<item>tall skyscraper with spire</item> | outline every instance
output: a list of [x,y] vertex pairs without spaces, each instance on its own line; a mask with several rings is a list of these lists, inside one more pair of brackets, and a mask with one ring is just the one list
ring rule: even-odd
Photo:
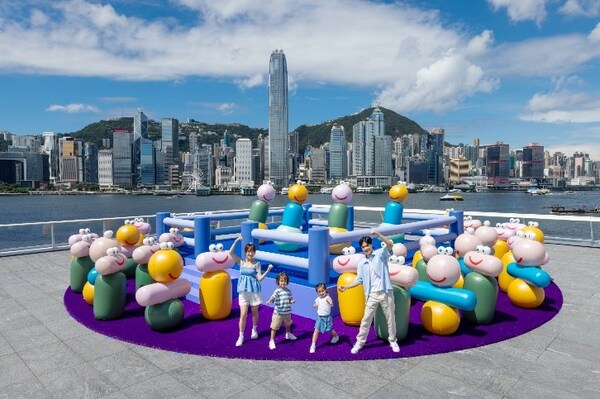
[[288,80],[287,65],[285,55],[282,50],[276,50],[271,53],[269,68],[269,111],[268,164],[269,178],[277,187],[283,187],[289,185],[288,158]]

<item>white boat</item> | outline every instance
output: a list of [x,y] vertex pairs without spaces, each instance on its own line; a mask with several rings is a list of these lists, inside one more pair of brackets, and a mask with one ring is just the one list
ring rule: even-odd
[[463,201],[464,199],[461,195],[453,194],[447,194],[441,197],[440,198],[441,201]]
[[379,186],[372,186],[368,187],[364,186],[365,187],[357,187],[356,192],[359,193],[375,194],[379,194],[383,193],[383,188]]
[[550,190],[549,190],[545,188],[534,187],[530,187],[527,191],[528,194],[531,195],[546,195],[550,193]]
[[257,189],[253,187],[241,187],[240,190],[240,194],[244,196],[251,196],[256,195],[257,191]]
[[332,187],[323,187],[320,189],[320,193],[323,194],[331,194],[334,188]]
[[280,190],[280,194],[283,195],[287,195],[289,190],[289,187],[284,187]]

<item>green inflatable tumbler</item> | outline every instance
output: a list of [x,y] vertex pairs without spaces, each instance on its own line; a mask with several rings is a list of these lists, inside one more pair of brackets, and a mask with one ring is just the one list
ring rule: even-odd
[[[408,289],[393,284],[395,308],[396,336],[397,340],[402,340],[407,337],[408,331],[411,300],[411,296]],[[376,333],[379,338],[388,340],[389,335],[387,321],[380,305],[376,311],[374,324]]]

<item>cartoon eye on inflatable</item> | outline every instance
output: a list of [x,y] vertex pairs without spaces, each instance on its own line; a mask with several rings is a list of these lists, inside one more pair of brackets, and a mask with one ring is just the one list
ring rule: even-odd
[[449,255],[453,255],[454,251],[451,247],[446,247],[446,254]]
[[151,246],[155,244],[156,240],[154,237],[146,237],[145,239],[144,237],[143,244],[146,245]]
[[119,248],[115,247],[110,247],[112,248],[108,248],[106,252],[108,256],[113,256],[117,255],[120,251],[119,252]]
[[134,222],[135,222],[139,223],[144,221],[144,219],[140,217],[136,218],[135,217]]
[[439,254],[446,254],[446,250],[445,247],[441,246],[437,248],[438,255]]
[[91,232],[92,231],[88,228],[84,228],[84,230],[83,228],[84,234],[90,234]]
[[529,227],[533,227],[537,228],[539,227],[539,223],[534,221],[529,221],[528,224]]
[[177,234],[178,230],[178,229],[173,227],[169,229],[169,232],[172,234]]
[[525,238],[535,240],[536,238],[536,234],[534,232],[530,232],[530,231],[525,233]]
[[400,185],[407,186],[407,182],[405,181],[398,181],[398,183],[396,184]]
[[396,255],[392,255],[388,258],[388,262],[391,263],[395,264],[400,262],[398,262],[398,257]]
[[93,236],[90,234],[86,234],[82,235],[82,240],[88,242],[92,242],[93,240]]
[[488,220],[487,220],[483,222],[483,225],[487,227],[490,227],[491,226],[491,222]]
[[466,221],[470,221],[472,220],[472,216],[468,215],[469,216],[464,216],[463,220]]
[[516,236],[518,236],[520,238],[525,238],[525,232],[524,232],[520,230],[518,232],[517,230]]
[[484,254],[491,255],[491,248],[488,246],[482,245],[478,245],[476,249],[477,252]]
[[111,230],[107,230],[103,233],[103,237],[106,238],[112,238],[114,234],[115,233]]
[[80,230],[79,228],[79,232],[78,230],[79,234],[83,235],[81,234],[85,234],[85,230],[86,229],[82,228]]
[[217,243],[216,246],[216,251],[222,251],[223,249],[223,244],[221,243]]
[[352,255],[356,253],[356,251],[354,247],[348,246],[350,247],[344,247],[342,250],[342,254],[345,255]]
[[497,224],[496,222],[496,227],[501,228],[502,227],[502,223],[498,222]]
[[210,244],[208,250],[211,252],[217,252],[216,245],[214,244]]

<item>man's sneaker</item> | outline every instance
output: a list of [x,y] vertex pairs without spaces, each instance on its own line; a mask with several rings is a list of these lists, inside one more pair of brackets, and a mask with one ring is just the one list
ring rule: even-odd
[[400,348],[397,342],[395,340],[394,342],[390,342],[390,347],[391,347],[393,352],[395,353],[399,353],[400,352]]
[[252,339],[256,339],[258,338],[258,334],[256,329],[252,329],[251,338]]
[[334,344],[338,342],[339,340],[339,336],[335,335],[337,336],[333,336],[330,342],[332,344]]
[[269,342],[269,349],[273,350],[277,348],[276,347],[275,341],[271,340]]
[[242,346],[244,342],[244,338],[241,334],[236,342],[236,347]]
[[296,340],[297,338],[293,333],[289,332],[287,332],[285,337],[287,338],[285,339],[292,340]]
[[356,354],[362,349],[363,345],[363,344],[357,342],[352,348],[351,351],[352,354]]
[[309,352],[311,353],[315,353],[316,349],[316,347],[314,344],[310,346],[310,348]]

